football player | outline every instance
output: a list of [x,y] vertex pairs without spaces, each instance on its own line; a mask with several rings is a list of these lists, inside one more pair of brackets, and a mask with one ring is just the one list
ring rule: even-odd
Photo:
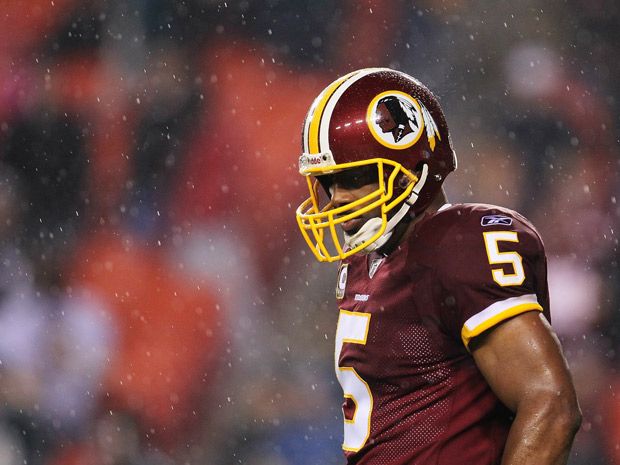
[[334,81],[321,92],[311,106],[303,126],[303,149],[298,169],[307,180],[310,197],[297,208],[297,222],[311,251],[319,261],[340,261],[336,287],[339,315],[335,339],[335,372],[343,390],[344,451],[349,464],[382,465],[492,465],[565,465],[581,417],[573,384],[557,338],[551,328],[545,252],[541,238],[531,223],[520,214],[502,207],[480,204],[448,204],[441,185],[457,165],[445,118],[436,97],[422,83],[406,74],[389,69],[374,68],[357,70]]

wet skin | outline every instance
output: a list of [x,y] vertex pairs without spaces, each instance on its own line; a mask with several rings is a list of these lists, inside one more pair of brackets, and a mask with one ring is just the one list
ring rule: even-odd
[[[379,187],[378,183],[367,184],[357,188],[351,188],[343,187],[337,183],[332,184],[330,189],[332,196],[332,202],[335,208],[345,205],[360,199],[376,191]],[[352,219],[341,224],[341,228],[349,235],[355,234],[363,225],[367,221],[371,218],[380,216],[380,208],[378,207],[369,211],[357,218]],[[355,211],[362,209],[363,204],[355,209]]]

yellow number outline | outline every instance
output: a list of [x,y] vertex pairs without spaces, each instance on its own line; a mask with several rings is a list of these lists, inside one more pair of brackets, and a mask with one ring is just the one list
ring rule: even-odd
[[508,242],[519,243],[518,234],[514,231],[489,231],[483,233],[484,240],[488,261],[490,265],[511,264],[515,272],[511,274],[506,274],[502,268],[492,268],[491,272],[494,281],[502,287],[520,285],[525,281],[525,271],[522,262],[522,257],[515,251],[499,252],[498,242]]
[[[370,435],[370,421],[374,403],[372,393],[368,384],[357,372],[353,367],[339,366],[339,359],[344,343],[349,343],[365,345],[367,340],[371,317],[371,313],[353,312],[341,309],[338,320],[335,344],[335,367],[336,375],[343,389],[344,398],[352,400],[355,406],[352,420],[345,419],[343,411],[344,427],[344,438],[342,446],[343,450],[357,452],[365,445]],[[359,390],[362,398],[358,400],[353,393],[346,391],[349,385]],[[364,424],[359,428],[359,420],[364,420]],[[345,375],[345,373],[351,374],[354,376]],[[363,430],[360,435],[359,429]]]

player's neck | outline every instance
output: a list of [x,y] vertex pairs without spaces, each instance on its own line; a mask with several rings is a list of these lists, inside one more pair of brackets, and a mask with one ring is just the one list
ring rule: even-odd
[[402,239],[403,240],[407,237],[417,224],[424,218],[438,211],[441,207],[447,203],[447,197],[443,187],[435,197],[429,206],[425,209],[423,213],[413,218],[409,225],[405,234]]
[[381,254],[386,256],[393,252],[398,246],[404,242],[414,229],[417,224],[425,217],[436,212],[440,208],[447,203],[447,197],[443,189],[442,189],[423,213],[415,217],[409,221],[403,221],[396,226],[393,234],[389,241],[378,251]]
[[432,201],[430,205],[426,208],[422,214],[416,217],[411,221],[411,225],[414,225],[427,215],[432,214],[436,212],[444,205],[448,203],[447,196],[445,192],[442,188]]

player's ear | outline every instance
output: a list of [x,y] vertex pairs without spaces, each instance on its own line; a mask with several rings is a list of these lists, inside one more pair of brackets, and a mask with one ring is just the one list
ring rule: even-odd
[[[400,173],[397,182],[398,187],[404,190],[405,189],[410,185],[412,181],[409,177],[402,173]],[[416,172],[415,174],[418,178],[420,174]]]

